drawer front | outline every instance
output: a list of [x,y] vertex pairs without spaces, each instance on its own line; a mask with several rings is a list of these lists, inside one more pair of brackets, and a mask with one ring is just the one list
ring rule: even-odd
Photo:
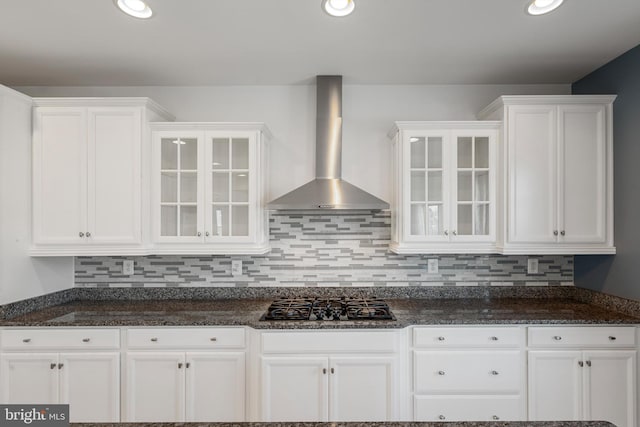
[[414,351],[414,375],[415,393],[441,394],[462,393],[520,393],[523,388],[524,380],[524,362],[523,353],[519,351]]
[[414,402],[414,415],[415,421],[434,422],[445,421],[525,421],[524,400],[519,396],[464,396],[446,397],[416,396]]
[[517,347],[524,343],[525,332],[523,328],[511,327],[480,327],[476,328],[464,327],[438,328],[424,327],[418,327],[413,329],[413,343],[416,348],[441,348],[470,347],[501,348]]
[[237,349],[245,347],[245,330],[242,328],[146,328],[142,329],[129,329],[127,332],[127,344],[130,349],[226,349]]
[[529,347],[544,347],[548,348],[571,347],[602,347],[606,348],[625,347],[634,347],[636,340],[635,338],[636,332],[634,327],[530,327],[528,330]]
[[118,349],[120,346],[120,334],[118,329],[94,329],[90,328],[66,329],[48,329],[7,329],[0,331],[0,340],[3,350],[15,350],[26,351],[30,350],[65,349]]
[[262,353],[278,354],[287,353],[348,353],[391,353],[396,351],[396,331],[367,331],[359,332],[347,331],[343,332],[301,331],[299,332],[285,332],[281,333],[269,332],[262,334]]

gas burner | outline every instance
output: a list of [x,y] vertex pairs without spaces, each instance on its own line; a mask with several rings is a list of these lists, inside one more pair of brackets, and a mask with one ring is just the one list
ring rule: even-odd
[[303,298],[293,299],[285,298],[274,301],[259,320],[304,320],[327,321],[352,320],[396,320],[387,303],[382,300],[374,298],[368,299],[342,297],[344,298]]

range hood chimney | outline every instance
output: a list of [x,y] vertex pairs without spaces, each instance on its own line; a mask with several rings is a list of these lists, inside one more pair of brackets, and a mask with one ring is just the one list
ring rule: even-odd
[[267,209],[274,210],[315,210],[324,209],[347,210],[374,210],[389,209],[389,204],[342,179],[342,76],[317,76],[316,145],[316,164],[315,179],[267,204]]

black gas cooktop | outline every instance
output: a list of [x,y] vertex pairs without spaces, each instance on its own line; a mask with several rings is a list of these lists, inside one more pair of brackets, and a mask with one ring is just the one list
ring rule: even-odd
[[375,298],[366,299],[358,298],[285,298],[274,301],[260,319],[261,321],[274,320],[316,320],[320,321],[331,320],[335,321],[346,320],[396,320],[387,303],[382,300]]

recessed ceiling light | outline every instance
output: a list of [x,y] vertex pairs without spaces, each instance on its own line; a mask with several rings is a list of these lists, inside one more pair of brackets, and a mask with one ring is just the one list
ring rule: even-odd
[[150,7],[142,0],[114,0],[119,9],[125,13],[133,17],[143,19],[147,19],[151,17],[153,13]]
[[346,16],[350,14],[354,11],[355,7],[354,0],[323,0],[322,5],[323,10],[331,16],[342,17]]
[[562,4],[564,0],[532,0],[527,8],[527,12],[531,15],[541,15],[546,14],[558,8]]

